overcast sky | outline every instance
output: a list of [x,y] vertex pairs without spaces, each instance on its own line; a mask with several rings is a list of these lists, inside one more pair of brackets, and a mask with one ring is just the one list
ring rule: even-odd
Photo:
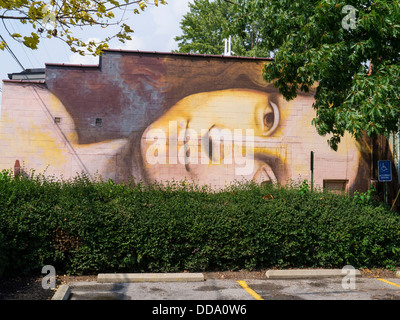
[[[178,48],[174,38],[181,34],[180,27],[180,22],[183,16],[188,10],[188,2],[192,0],[167,0],[168,4],[157,7],[148,7],[145,11],[138,15],[131,14],[127,22],[135,32],[132,37],[132,40],[123,44],[117,40],[113,40],[109,45],[111,49],[117,49],[169,52]],[[9,46],[25,69],[32,68],[44,68],[46,63],[67,63],[98,64],[98,57],[88,56],[83,57],[78,54],[73,54],[68,47],[63,41],[56,39],[43,39],[40,44],[38,50],[32,50],[10,38],[2,23],[0,23],[0,33],[5,39]],[[22,72],[21,68],[8,52],[0,50],[0,75],[1,79],[8,79],[7,73]],[[73,29],[83,40],[104,38],[113,34],[112,29],[105,29],[104,35],[96,30],[87,28],[80,30]],[[26,27],[16,21],[7,21],[7,26],[10,32],[23,33]]]

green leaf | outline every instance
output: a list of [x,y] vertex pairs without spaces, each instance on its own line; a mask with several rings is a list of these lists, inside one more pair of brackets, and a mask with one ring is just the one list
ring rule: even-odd
[[28,47],[32,49],[37,49],[38,47],[39,40],[39,36],[35,33],[32,32],[30,37],[25,36],[24,39],[23,44]]

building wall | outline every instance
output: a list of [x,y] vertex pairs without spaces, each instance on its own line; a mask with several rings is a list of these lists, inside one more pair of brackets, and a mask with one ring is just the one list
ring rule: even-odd
[[310,180],[310,152],[314,150],[314,184],[321,186],[344,182],[347,190],[366,190],[371,178],[371,147],[368,141],[358,142],[346,135],[335,153],[327,144],[328,137],[320,137],[311,123],[315,113],[312,107],[313,93],[301,94],[293,101],[287,102],[271,84],[264,82],[261,71],[268,60],[259,59],[113,51],[104,52],[98,67],[46,64],[46,83],[29,83],[21,81],[4,81],[0,131],[1,168],[11,168],[17,158],[27,168],[69,178],[82,171],[93,177],[98,173],[105,179],[110,178],[118,182],[133,178],[148,181],[185,179],[221,187],[236,180],[251,179],[266,183],[273,181],[285,183],[289,180]]

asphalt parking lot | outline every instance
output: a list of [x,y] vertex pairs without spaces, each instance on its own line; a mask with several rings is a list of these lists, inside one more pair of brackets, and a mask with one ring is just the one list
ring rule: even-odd
[[356,278],[352,286],[343,285],[342,278],[312,279],[290,279],[282,280],[260,279],[207,279],[201,282],[153,282],[119,283],[77,282],[69,284],[70,289],[69,300],[187,300],[400,300],[400,278],[361,278]]

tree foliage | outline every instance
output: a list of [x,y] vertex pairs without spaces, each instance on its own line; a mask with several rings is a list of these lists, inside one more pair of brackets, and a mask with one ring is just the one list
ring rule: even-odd
[[[358,139],[365,133],[372,137],[382,134],[387,136],[391,133],[398,131],[398,124],[400,101],[400,0],[378,0],[374,1],[362,0],[301,0],[297,1],[281,0],[237,0],[232,6],[236,6],[235,29],[245,30],[245,26],[252,21],[263,21],[262,35],[264,49],[275,52],[274,62],[265,66],[264,77],[267,81],[272,81],[288,101],[295,98],[299,89],[306,92],[315,87],[315,102],[316,118],[312,121],[321,135],[329,135],[329,144],[335,150],[346,131]],[[352,16],[350,9],[355,9]]]
[[247,56],[268,56],[269,52],[262,49],[260,45],[262,41],[260,29],[262,28],[262,24],[257,21],[253,21],[246,24],[240,33],[235,33],[232,27],[234,23],[233,19],[236,15],[237,7],[230,2],[222,0],[194,0],[194,2],[189,4],[189,11],[183,18],[181,22],[181,27],[182,35],[174,38],[178,43],[178,52],[208,54],[214,54],[219,55],[224,52],[224,39],[231,37],[231,48],[234,55]]
[[318,191],[311,192],[304,181],[285,186],[270,184],[261,186],[249,181],[236,182],[223,189],[213,191],[209,186],[202,186],[183,181],[174,181],[144,185],[139,182],[126,185],[98,179],[91,180],[84,172],[69,180],[61,180],[25,171],[25,175],[15,178],[10,170],[3,170],[0,175],[0,275],[5,277],[38,274],[44,265],[53,265],[59,273],[76,274],[90,274],[106,272],[181,272],[185,270],[195,272],[230,270],[264,270],[268,268],[336,268],[348,264],[358,268],[396,268],[400,263],[400,216],[383,205],[367,199]]
[[[85,50],[95,55],[100,54],[102,50],[108,47],[107,42],[116,37],[119,41],[124,42],[131,39],[130,34],[134,32],[129,25],[124,22],[129,13],[139,14],[142,11],[149,5],[167,4],[165,0],[34,0],[0,0],[0,17],[4,27],[8,32],[11,37],[21,42],[26,46],[32,49],[37,49],[41,38],[57,38],[62,40],[67,43],[73,52],[84,54]],[[81,39],[75,36],[72,27],[78,27],[82,28],[97,26],[102,28],[106,28],[110,26],[119,26],[120,30],[115,34],[107,37],[99,43],[92,41],[85,42]],[[17,33],[11,33],[7,25],[10,20],[21,22],[23,24],[31,24],[32,30],[31,34],[24,35]],[[0,44],[0,49],[4,50],[6,44],[3,40]]]

